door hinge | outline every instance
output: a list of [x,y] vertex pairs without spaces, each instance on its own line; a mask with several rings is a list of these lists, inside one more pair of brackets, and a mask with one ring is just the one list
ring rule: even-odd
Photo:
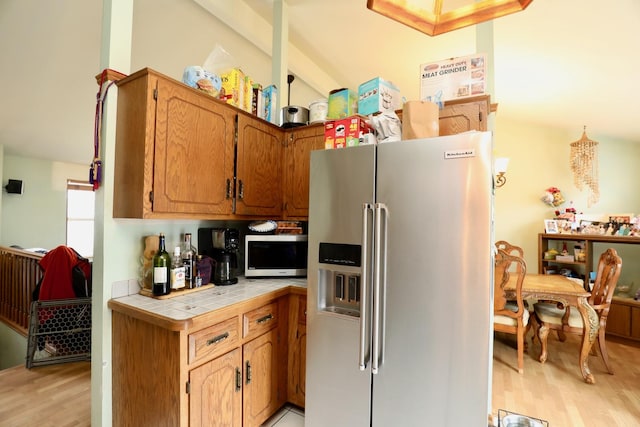
[[158,99],[158,89],[156,88],[154,88],[153,93],[153,99],[156,100]]
[[186,393],[189,394],[190,394],[190,381],[187,381],[186,384]]
[[298,339],[299,337],[299,331],[300,330],[296,329],[296,337],[294,338]]
[[154,196],[153,191],[150,191],[149,194],[149,200],[153,205],[154,200]]

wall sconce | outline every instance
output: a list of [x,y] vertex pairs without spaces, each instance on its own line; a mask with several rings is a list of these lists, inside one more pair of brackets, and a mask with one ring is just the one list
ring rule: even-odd
[[[367,8],[428,35],[433,36],[490,20],[526,9],[533,0],[426,0],[367,0]],[[443,5],[448,6],[443,10]]]
[[503,186],[506,182],[506,176],[505,176],[507,168],[509,162],[509,158],[496,158],[494,163],[495,177],[495,187],[499,188]]

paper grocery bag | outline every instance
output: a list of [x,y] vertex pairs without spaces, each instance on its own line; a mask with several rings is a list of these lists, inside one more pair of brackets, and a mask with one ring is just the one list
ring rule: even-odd
[[408,101],[403,104],[402,123],[402,140],[434,137],[439,136],[439,109],[438,105],[432,102],[424,101]]

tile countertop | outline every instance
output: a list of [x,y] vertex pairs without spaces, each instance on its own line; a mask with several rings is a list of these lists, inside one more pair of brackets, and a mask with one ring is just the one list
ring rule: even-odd
[[251,278],[239,277],[238,284],[227,286],[216,286],[200,291],[165,299],[157,299],[139,294],[135,294],[112,299],[112,301],[159,316],[172,320],[185,320],[256,297],[291,286],[306,288],[307,284],[307,278]]

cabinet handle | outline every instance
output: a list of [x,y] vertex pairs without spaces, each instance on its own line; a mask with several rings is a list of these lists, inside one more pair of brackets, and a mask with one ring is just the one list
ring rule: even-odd
[[241,390],[242,380],[242,375],[240,367],[236,367],[236,389],[235,387],[236,392],[240,391]]
[[258,324],[262,324],[267,322],[273,319],[273,315],[271,314],[269,314],[256,320],[257,325]]
[[231,197],[231,183],[230,179],[227,179],[226,182],[226,199],[230,199]]
[[247,360],[246,363],[246,383],[247,385],[250,384],[251,380],[251,368],[250,361]]
[[238,192],[239,199],[243,199],[244,197],[244,185],[242,181],[243,180],[239,180],[239,194]]
[[207,341],[207,345],[210,345],[217,344],[223,341],[229,337],[229,333],[228,332],[224,332],[226,333],[217,336]]

